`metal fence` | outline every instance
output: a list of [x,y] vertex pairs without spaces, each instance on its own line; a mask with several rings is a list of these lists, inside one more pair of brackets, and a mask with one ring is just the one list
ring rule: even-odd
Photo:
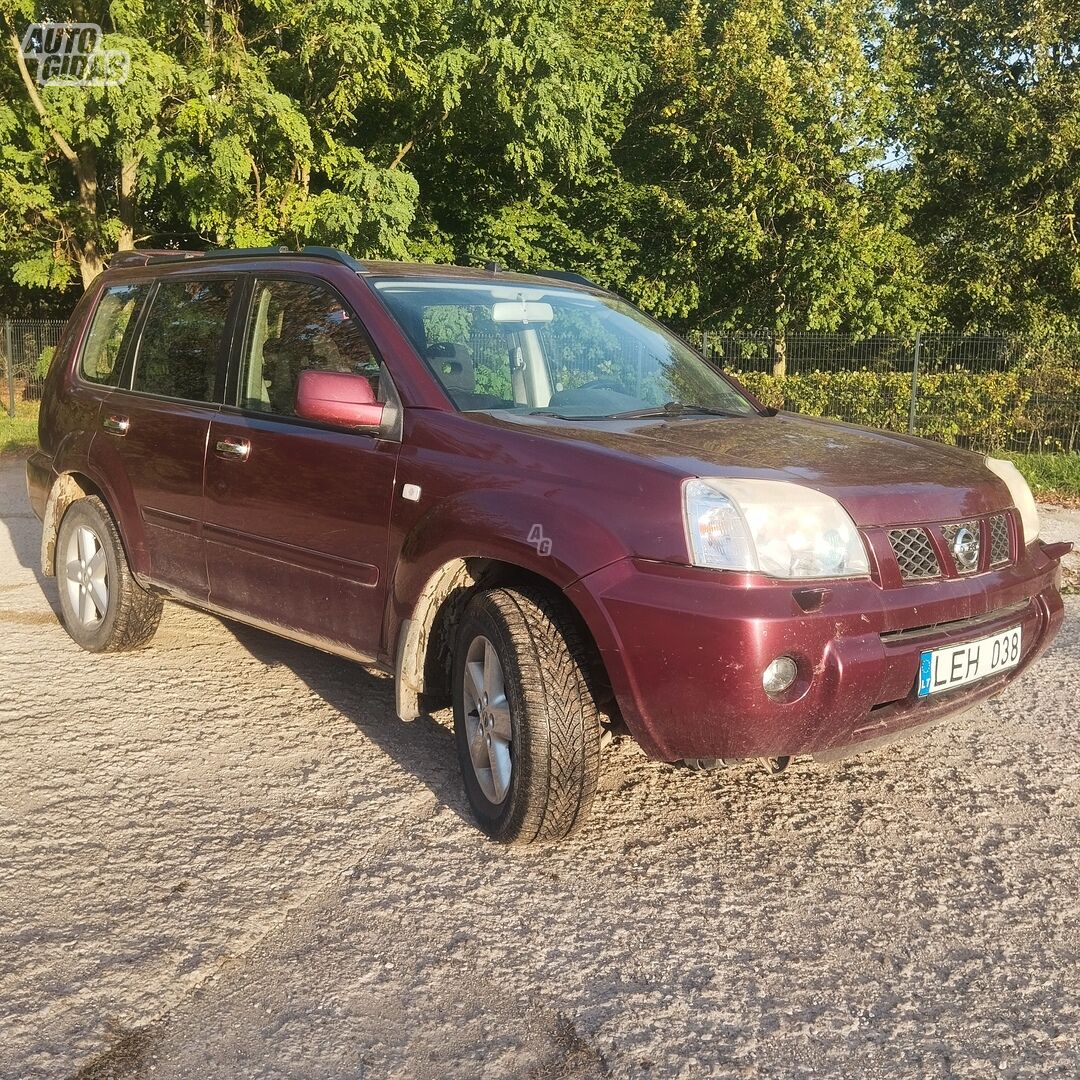
[[0,319],[0,393],[7,416],[14,417],[21,402],[35,402],[40,400],[44,379],[53,350],[57,344],[65,323],[61,320],[13,319]]
[[689,336],[715,364],[737,376],[769,404],[805,413],[921,435],[979,449],[1080,451],[1080,337],[1049,339],[1037,342],[1017,337],[924,332],[908,339],[890,335],[861,339],[849,334],[808,332],[779,335],[767,332],[719,333],[697,332]]
[[[1080,337],[1051,339],[1037,343],[1019,337],[925,333],[909,338],[882,335],[861,340],[850,334],[807,332],[780,335],[767,332],[714,333],[697,331],[688,335],[712,362],[734,374],[768,404],[798,412],[916,434],[979,449],[1080,451]],[[49,360],[63,328],[62,320],[0,319],[0,398],[9,417],[23,404],[39,401]]]
[[[1035,346],[1018,338],[989,335],[968,335],[951,332],[919,333],[910,338],[887,334],[861,339],[850,333],[798,332],[782,335],[759,331],[721,334],[697,331],[689,336],[711,358],[739,370],[785,375],[856,370],[923,372],[959,371],[981,373],[1006,371],[1043,356],[1047,346]],[[1080,340],[1056,342],[1059,353],[1080,356]]]

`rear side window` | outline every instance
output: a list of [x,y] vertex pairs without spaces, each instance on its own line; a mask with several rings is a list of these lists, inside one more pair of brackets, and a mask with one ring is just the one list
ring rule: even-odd
[[197,280],[185,279],[160,282],[151,301],[150,309],[144,322],[135,368],[132,389],[142,392],[200,402],[214,402],[219,362],[224,347],[230,306],[236,283],[230,279]]
[[81,358],[80,373],[85,380],[102,385],[117,386],[123,365],[124,355],[130,347],[137,320],[134,316],[150,290],[149,284],[111,286],[103,292],[93,317]]

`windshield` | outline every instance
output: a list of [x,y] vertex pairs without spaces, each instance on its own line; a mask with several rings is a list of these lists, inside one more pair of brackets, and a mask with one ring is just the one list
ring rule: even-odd
[[461,411],[544,413],[573,419],[604,417],[654,410],[673,416],[702,410],[747,415],[754,411],[746,399],[681,341],[619,299],[562,288],[492,282],[418,281],[387,278],[373,282],[394,316]]

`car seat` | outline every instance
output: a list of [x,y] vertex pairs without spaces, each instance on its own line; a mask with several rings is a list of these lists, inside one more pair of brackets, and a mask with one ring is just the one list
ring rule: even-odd
[[263,378],[266,384],[270,407],[274,413],[285,415],[295,415],[296,384],[307,351],[281,339],[268,339],[263,344],[262,350],[263,362]]

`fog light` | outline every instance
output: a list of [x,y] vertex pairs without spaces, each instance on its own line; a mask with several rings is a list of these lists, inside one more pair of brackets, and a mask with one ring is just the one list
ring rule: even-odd
[[772,661],[764,671],[762,679],[764,690],[771,695],[781,694],[793,684],[798,674],[798,668],[796,662],[788,656],[781,656]]

